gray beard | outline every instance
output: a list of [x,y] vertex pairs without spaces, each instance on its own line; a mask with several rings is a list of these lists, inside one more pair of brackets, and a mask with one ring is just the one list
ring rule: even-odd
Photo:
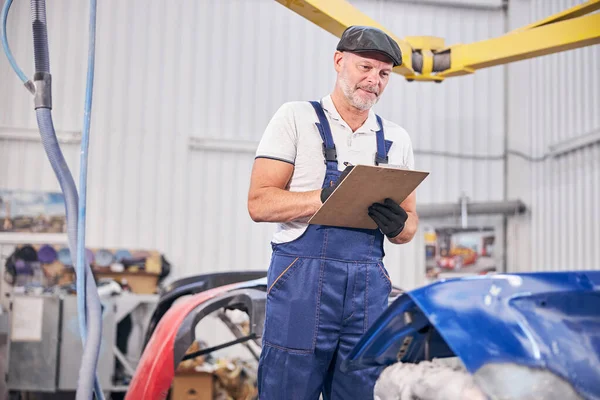
[[362,111],[368,110],[374,106],[378,102],[379,98],[378,96],[371,100],[365,100],[356,94],[357,88],[352,88],[344,76],[340,76],[339,79],[340,85],[343,93],[352,106]]

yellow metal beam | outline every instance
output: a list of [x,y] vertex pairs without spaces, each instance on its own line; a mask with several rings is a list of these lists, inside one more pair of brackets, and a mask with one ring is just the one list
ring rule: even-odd
[[[585,15],[600,9],[600,0],[590,0],[582,4],[508,33],[499,37],[468,44],[456,44],[445,49],[443,39],[425,36],[408,37],[403,40],[344,0],[275,0],[283,5],[336,36],[340,37],[344,30],[350,25],[363,25],[376,27],[383,30],[395,40],[401,48],[403,65],[394,68],[394,72],[401,74],[408,80],[432,81],[440,81],[446,78],[474,73],[478,69],[490,67],[592,45],[600,43],[600,14]],[[438,53],[446,53],[446,65],[448,52],[450,52],[450,68],[433,73],[433,58]],[[418,65],[413,63],[413,54],[416,50],[422,54],[422,73],[415,73],[414,68]]]
[[387,29],[366,15],[344,0],[276,0],[276,1],[339,38],[347,27],[354,25],[372,26],[380,29],[384,31],[398,43],[402,53],[402,65],[394,68],[394,72],[404,75],[413,75],[412,62],[412,50],[411,45],[399,38]]
[[438,74],[443,77],[459,76],[471,73],[475,70],[546,55],[600,43],[600,14],[592,14],[587,16],[569,19],[506,35],[496,38],[468,44],[451,46],[451,68]]
[[563,21],[574,18],[580,17],[591,13],[599,9],[600,9],[600,0],[590,0],[586,2],[573,7],[562,12],[558,13],[546,18],[523,27],[516,29],[511,32],[518,32],[535,28],[557,22]]

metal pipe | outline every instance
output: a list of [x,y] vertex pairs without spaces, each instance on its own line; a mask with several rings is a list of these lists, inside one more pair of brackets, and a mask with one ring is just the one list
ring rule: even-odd
[[[503,105],[504,110],[503,127],[504,139],[503,137],[504,152],[503,173],[504,171],[503,188],[503,199],[508,201],[509,191],[509,159],[510,133],[509,131],[510,123],[509,119],[511,114],[510,109],[511,104],[510,99],[510,86],[509,81],[510,77],[508,65],[503,65],[503,84],[504,88]],[[505,215],[502,222],[503,226],[502,236],[503,240],[502,247],[503,253],[509,255],[508,236],[508,217]],[[503,10],[504,28],[505,33],[510,31],[510,17],[508,7]],[[506,257],[502,257],[502,272],[508,272],[508,256]]]
[[600,129],[596,129],[588,133],[580,135],[575,136],[549,146],[549,155],[552,157],[557,157],[565,154],[569,152],[578,150],[585,147],[595,145],[600,142]]
[[468,198],[463,193],[460,200],[461,210],[462,224],[462,228],[467,228],[467,221],[468,211],[467,207],[468,203]]
[[[240,328],[226,315],[224,311],[220,311],[217,315],[220,320],[226,325],[237,339],[241,339],[248,336],[244,335]],[[242,343],[252,355],[256,361],[259,361],[260,355],[255,349],[251,347],[248,341]]]
[[473,10],[484,10],[499,11],[506,8],[508,5],[508,0],[502,0],[495,3],[488,2],[482,3],[481,1],[455,0],[392,0],[393,2],[428,6],[435,6],[440,7]]
[[[521,200],[508,200],[506,201],[478,202],[467,203],[466,206],[467,213],[470,215],[490,215],[494,214],[511,215],[524,213],[527,209],[526,205]],[[419,218],[439,218],[446,217],[461,216],[461,202],[455,203],[425,204],[416,206]]]
[[[39,130],[36,130],[27,128],[4,126],[0,126],[0,140],[5,141],[30,142],[41,142]],[[65,131],[57,132],[55,131],[57,139],[60,144],[79,144],[81,141],[81,133],[74,131]]]

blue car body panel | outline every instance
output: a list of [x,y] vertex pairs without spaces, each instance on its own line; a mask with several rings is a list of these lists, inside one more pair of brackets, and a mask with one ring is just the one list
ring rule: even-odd
[[344,366],[347,370],[389,365],[398,362],[418,362],[426,359],[457,356],[471,374],[475,374],[486,365],[516,365],[548,371],[563,379],[585,398],[600,398],[600,271],[578,271],[574,272],[549,272],[487,275],[443,280],[406,293],[397,299],[375,323],[356,346]]

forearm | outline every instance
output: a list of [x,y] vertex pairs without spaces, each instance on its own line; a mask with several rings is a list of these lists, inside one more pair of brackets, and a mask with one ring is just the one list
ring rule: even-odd
[[314,215],[322,204],[320,197],[321,190],[310,191],[306,192],[291,192],[287,190],[273,187],[269,187],[256,190],[249,196],[248,203],[248,208],[251,218],[256,222],[289,222]]
[[395,237],[390,239],[390,242],[397,244],[402,244],[410,242],[413,239],[418,227],[418,215],[414,212],[407,212],[408,216],[407,220],[406,220],[404,228],[400,234]]

